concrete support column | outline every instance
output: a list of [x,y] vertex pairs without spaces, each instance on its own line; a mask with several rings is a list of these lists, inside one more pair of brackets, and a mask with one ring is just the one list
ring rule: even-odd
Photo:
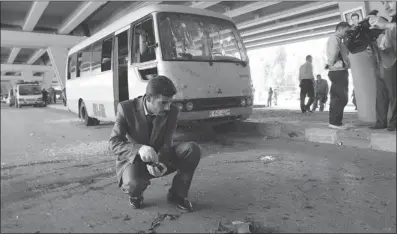
[[65,87],[66,77],[65,71],[66,73],[67,55],[68,51],[66,48],[54,47],[49,47],[47,50],[50,60],[54,70],[54,73],[62,89]]
[[[351,71],[354,88],[356,97],[358,112],[358,119],[363,122],[370,123],[374,123],[376,120],[375,106],[376,102],[376,91],[375,68],[371,58],[366,51],[360,53],[354,54],[350,54],[351,66]],[[364,14],[368,14],[368,8],[366,2],[339,2],[339,9],[341,13],[341,18],[344,19],[343,14],[347,11],[361,7],[364,9]]]
[[22,71],[21,74],[24,81],[30,81],[34,80],[33,73],[32,71]]
[[51,87],[53,79],[55,75],[54,72],[46,72],[44,75],[43,80],[42,87],[46,89],[47,90]]

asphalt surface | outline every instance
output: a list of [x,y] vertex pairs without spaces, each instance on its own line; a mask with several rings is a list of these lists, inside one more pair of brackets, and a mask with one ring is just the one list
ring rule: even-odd
[[[215,230],[222,219],[255,221],[259,232],[353,232],[364,233],[396,232],[396,154],[390,153],[287,140],[266,140],[262,138],[227,134],[219,135],[204,129],[178,132],[178,140],[194,140],[200,144],[204,153],[193,182],[190,198],[198,211],[187,214],[180,214],[165,201],[166,192],[172,180],[172,176],[153,180],[152,184],[144,194],[146,207],[142,210],[133,210],[128,204],[127,197],[117,188],[114,167],[114,157],[107,152],[107,143],[112,123],[87,128],[70,112],[45,108],[30,108],[14,109],[2,104],[1,109],[1,226],[2,232],[135,232],[148,233],[154,229],[157,233],[182,232],[198,232],[207,233]],[[179,215],[174,219],[162,220],[165,214]]]

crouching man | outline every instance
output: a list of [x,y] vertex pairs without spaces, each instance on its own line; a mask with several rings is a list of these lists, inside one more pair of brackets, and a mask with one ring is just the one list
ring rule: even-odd
[[174,145],[172,137],[177,125],[177,121],[179,114],[179,108],[172,103],[173,96],[176,94],[176,88],[172,81],[168,78],[164,76],[157,76],[149,81],[145,95],[134,99],[121,102],[118,106],[115,124],[112,130],[109,143],[110,151],[117,157],[116,162],[116,172],[119,186],[123,192],[129,195],[129,202],[132,207],[138,209],[142,207],[143,201],[143,193],[150,183],[151,179],[167,175],[176,171],[172,184],[167,197],[168,202],[176,205],[179,210],[188,212],[193,211],[192,203],[187,199],[189,190],[195,170],[199,163],[201,155],[200,149],[198,145],[194,143],[182,143]]

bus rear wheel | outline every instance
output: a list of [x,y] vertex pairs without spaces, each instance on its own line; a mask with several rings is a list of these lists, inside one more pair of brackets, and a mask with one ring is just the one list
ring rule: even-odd
[[85,126],[92,126],[97,125],[99,124],[99,120],[95,119],[97,118],[92,118],[88,116],[87,110],[84,102],[82,102],[80,106],[80,118],[83,119]]

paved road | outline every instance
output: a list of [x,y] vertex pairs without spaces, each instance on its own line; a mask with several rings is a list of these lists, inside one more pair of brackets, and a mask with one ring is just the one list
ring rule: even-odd
[[[196,173],[190,196],[197,208],[196,212],[182,215],[176,220],[165,220],[157,227],[156,232],[212,232],[223,217],[232,220],[254,219],[261,228],[259,232],[396,232],[396,154],[285,140],[268,140],[252,137],[222,136],[204,131],[200,133],[181,133],[183,139],[196,139],[202,146],[205,154]],[[120,192],[116,185],[114,173],[114,158],[106,152],[106,143],[112,126],[108,124],[87,128],[82,125],[73,114],[63,111],[45,108],[34,108],[10,109],[2,104],[1,115],[1,227],[3,232],[133,232],[148,230],[159,214],[177,213],[174,208],[165,203],[165,194],[172,180],[171,176],[155,180],[145,194],[146,209],[138,211],[132,210],[128,205],[125,195]],[[259,159],[266,156],[272,156],[268,162]]]

